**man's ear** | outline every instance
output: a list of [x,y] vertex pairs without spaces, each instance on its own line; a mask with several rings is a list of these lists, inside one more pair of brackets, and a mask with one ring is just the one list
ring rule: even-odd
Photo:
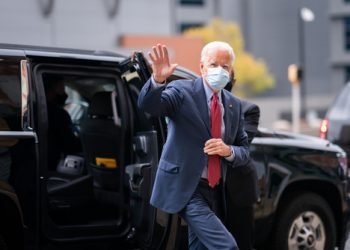
[[202,76],[204,72],[203,73],[204,68],[204,65],[201,61],[200,64],[200,71]]
[[232,89],[233,88],[236,82],[235,73],[235,72],[233,69],[231,73],[230,80],[232,85]]
[[229,82],[226,84],[225,89],[231,92],[233,87],[234,87],[236,81],[234,77],[234,71],[232,71],[230,75]]

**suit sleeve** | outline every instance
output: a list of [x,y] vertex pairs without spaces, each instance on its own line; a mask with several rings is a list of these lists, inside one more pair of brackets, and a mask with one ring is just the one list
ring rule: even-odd
[[183,95],[179,87],[177,86],[176,81],[171,82],[170,84],[159,87],[153,86],[151,78],[150,78],[143,87],[138,98],[138,104],[139,108],[148,113],[154,116],[168,116],[170,117],[174,115],[181,105],[183,99]]

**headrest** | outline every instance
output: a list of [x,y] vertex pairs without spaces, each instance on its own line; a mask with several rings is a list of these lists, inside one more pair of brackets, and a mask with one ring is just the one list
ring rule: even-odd
[[99,92],[95,94],[91,100],[90,107],[89,105],[88,111],[88,115],[93,116],[112,117],[113,115],[112,103],[111,96],[112,92]]

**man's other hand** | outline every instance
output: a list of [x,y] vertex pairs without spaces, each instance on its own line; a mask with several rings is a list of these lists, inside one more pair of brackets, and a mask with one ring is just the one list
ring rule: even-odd
[[221,138],[214,138],[207,140],[205,143],[204,149],[204,153],[208,154],[209,155],[218,155],[222,157],[228,157],[232,155],[231,147],[225,144]]

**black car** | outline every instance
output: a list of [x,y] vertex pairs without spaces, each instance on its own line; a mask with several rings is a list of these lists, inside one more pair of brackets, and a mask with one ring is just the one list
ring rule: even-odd
[[320,137],[328,140],[339,145],[344,149],[348,156],[348,163],[350,163],[349,159],[350,153],[350,82],[348,82],[342,89],[333,102],[330,106],[323,121],[322,122],[320,128]]
[[[175,215],[166,214],[150,206],[149,199],[160,153],[167,136],[166,121],[162,118],[153,118],[138,109],[136,103],[140,89],[151,73],[141,53],[137,53],[134,61],[125,56],[106,52],[48,48],[1,44],[0,52],[0,249],[183,249],[186,244],[186,225]],[[348,171],[345,152],[339,147],[323,139],[260,129],[250,148],[250,152],[256,166],[259,182],[259,199],[255,206],[256,229],[256,249],[333,249],[343,243],[349,209],[348,196]],[[68,96],[67,101],[60,99],[68,116],[59,111],[51,111],[49,85],[53,80],[64,84],[64,91]],[[197,75],[179,67],[170,79],[193,78]],[[73,138],[78,139],[81,148],[72,150]],[[63,131],[68,123],[72,133],[68,139],[68,130]],[[63,152],[63,146],[70,148]]]

